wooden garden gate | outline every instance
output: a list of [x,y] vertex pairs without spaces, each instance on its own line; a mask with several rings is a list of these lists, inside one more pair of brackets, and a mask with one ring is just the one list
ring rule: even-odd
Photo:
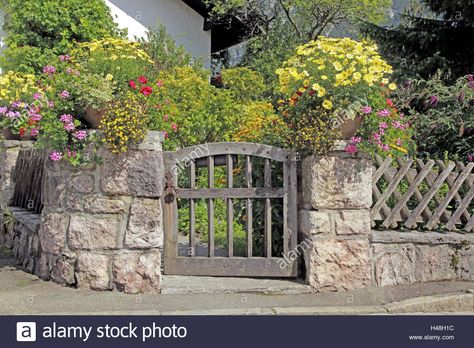
[[[296,259],[289,253],[295,250],[297,245],[297,169],[296,155],[290,151],[266,145],[249,143],[210,143],[187,148],[173,152],[164,152],[165,170],[165,191],[163,197],[165,245],[164,246],[164,274],[250,277],[297,277]],[[226,245],[220,249],[220,255],[216,254],[214,203],[218,200],[225,201],[226,217]],[[196,250],[199,237],[196,232],[196,204],[199,199],[207,209],[207,233],[205,255],[197,255]],[[238,201],[245,218],[241,220],[244,231],[245,250],[243,255],[234,255],[234,204]],[[185,242],[189,252],[181,256],[179,252],[180,243],[178,236],[178,200],[186,202],[187,208],[179,218],[188,220]],[[254,250],[256,233],[253,228],[255,201],[259,202],[261,222],[259,232],[260,252],[258,256]],[[282,202],[279,206],[282,213],[279,228],[280,241],[275,240],[276,230],[276,222],[272,222],[272,205],[275,200]],[[205,187],[196,184],[196,175],[205,171]],[[215,177],[216,167],[225,177],[216,182]],[[278,169],[280,179],[272,178],[272,172]],[[241,181],[235,180],[237,172]],[[182,180],[183,173],[187,180]],[[274,183],[279,180],[279,187]],[[257,166],[259,173],[255,174]]]

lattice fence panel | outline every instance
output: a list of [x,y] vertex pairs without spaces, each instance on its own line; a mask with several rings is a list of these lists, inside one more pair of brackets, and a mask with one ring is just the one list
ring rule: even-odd
[[371,210],[372,226],[375,228],[440,230],[474,232],[474,162],[466,165],[461,162],[425,161],[418,159],[383,159],[377,156],[374,162],[373,185],[373,197],[374,203]]

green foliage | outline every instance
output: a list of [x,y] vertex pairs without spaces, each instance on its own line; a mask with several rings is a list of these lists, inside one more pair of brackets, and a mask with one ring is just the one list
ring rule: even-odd
[[149,127],[153,130],[162,130],[168,132],[168,139],[164,142],[165,149],[175,149],[203,143],[221,141],[230,141],[231,137],[242,117],[239,104],[234,101],[232,92],[226,89],[219,89],[209,84],[208,71],[186,67],[182,67],[162,72],[156,77],[160,86],[157,90],[156,96],[159,104],[155,104],[154,108],[150,109],[151,123]]
[[420,78],[427,79],[434,75],[437,71],[441,71],[442,79],[451,83],[458,78],[474,71],[474,62],[472,58],[474,51],[474,41],[470,38],[474,37],[474,3],[470,0],[447,0],[443,1],[423,0],[414,4],[423,5],[421,9],[409,9],[398,26],[393,28],[381,27],[366,22],[362,27],[363,32],[377,41],[384,56],[393,65],[400,80],[408,78]]
[[13,227],[16,221],[16,217],[15,216],[11,210],[10,207],[5,207],[2,209],[3,221],[3,225],[6,231],[10,230]]
[[221,71],[222,81],[225,87],[229,88],[229,89],[236,100],[247,101],[263,99],[262,96],[266,88],[263,78],[260,74],[246,67],[241,67],[239,68],[225,69]]
[[142,45],[142,47],[148,54],[154,62],[154,67],[155,71],[168,70],[177,67],[182,67],[191,65],[194,63],[193,58],[182,45],[178,46],[173,38],[167,33],[166,29],[163,25],[159,25],[157,29],[148,31],[146,38],[140,38],[139,41]]
[[449,85],[442,81],[441,76],[438,75],[429,80],[415,80],[406,84],[399,91],[396,100],[399,108],[413,124],[415,131],[415,140],[418,148],[418,152],[421,157],[428,158],[443,159],[447,156],[452,160],[472,160],[474,139],[474,119],[472,115],[474,111],[474,77],[470,75],[460,78],[451,85]]
[[57,57],[53,50],[40,48],[31,46],[22,46],[13,48],[7,47],[0,56],[0,65],[3,71],[14,71],[23,73],[34,74],[40,73],[43,67],[49,64],[57,59]]
[[4,0],[6,15],[4,29],[7,34],[5,41],[8,47],[31,46],[43,49],[51,49],[57,54],[65,53],[77,42],[83,42],[108,36],[114,36],[122,34],[118,29],[105,2],[101,0],[91,0],[87,1],[77,0],[62,1],[58,0]]

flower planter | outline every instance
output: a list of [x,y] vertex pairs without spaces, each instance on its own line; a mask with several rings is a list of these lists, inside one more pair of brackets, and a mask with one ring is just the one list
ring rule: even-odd
[[30,134],[26,134],[23,136],[18,135],[20,134],[14,134],[11,130],[10,128],[4,128],[2,131],[3,137],[7,140],[27,141],[31,141],[34,139],[33,138]]
[[91,107],[86,107],[86,112],[84,118],[86,121],[90,123],[92,129],[98,129],[100,125],[102,119],[105,113],[105,110],[98,110]]
[[341,133],[340,139],[343,140],[350,140],[356,133],[358,129],[361,125],[363,121],[363,116],[357,116],[353,119],[349,118],[348,119],[344,119],[339,125],[338,129]]

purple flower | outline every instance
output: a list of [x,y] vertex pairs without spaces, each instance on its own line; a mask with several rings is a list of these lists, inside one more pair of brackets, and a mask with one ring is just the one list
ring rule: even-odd
[[54,101],[48,101],[47,104],[48,108],[54,108],[55,106]]
[[42,118],[42,116],[41,115],[36,113],[32,113],[29,118],[30,118],[31,121],[33,121],[37,122],[41,120]]
[[83,130],[82,130],[75,132],[73,135],[73,137],[79,140],[84,140],[87,136],[87,132]]
[[358,144],[362,142],[362,138],[360,137],[352,137],[351,139],[351,143],[354,144]]
[[55,162],[58,161],[62,159],[62,153],[57,151],[53,151],[50,155],[50,159]]
[[383,144],[382,146],[381,144],[381,149],[384,151],[389,151],[390,149],[390,148],[387,144]]
[[437,96],[436,95],[432,95],[430,98],[430,100],[431,106],[435,107],[438,103],[439,100]]
[[41,99],[41,94],[39,93],[34,93],[33,97],[36,101],[37,100]]
[[358,151],[358,149],[356,145],[354,144],[348,144],[345,149],[345,152],[351,154],[356,154]]
[[372,108],[369,106],[364,106],[363,108],[362,106],[361,112],[365,114],[370,114],[372,112]]
[[379,125],[379,129],[386,129],[388,128],[388,124],[385,122],[381,122]]
[[21,116],[20,112],[18,112],[10,111],[6,113],[6,117],[13,119],[13,118],[17,118]]
[[48,75],[52,75],[56,72],[56,68],[54,66],[48,65],[43,68],[43,73],[47,74]]
[[72,123],[66,123],[64,124],[64,128],[65,130],[71,132],[69,131],[74,131],[76,127],[75,127],[74,123],[70,122]]
[[72,58],[67,54],[65,55],[60,55],[59,57],[60,61],[68,61]]
[[381,117],[386,117],[390,116],[390,111],[388,109],[384,109],[378,112],[377,113],[378,116]]
[[468,74],[470,75],[467,75],[467,78],[469,82],[470,82],[474,81],[474,76],[472,74]]
[[72,123],[74,119],[72,115],[68,114],[64,114],[60,116],[60,121],[64,123]]
[[39,130],[35,128],[33,129],[31,129],[30,134],[32,137],[35,137],[39,135]]
[[70,93],[66,90],[62,90],[64,91],[60,92],[59,96],[63,99],[66,99],[70,97]]
[[1,114],[5,115],[8,111],[8,108],[6,107],[0,107],[0,114]]
[[474,162],[474,154],[468,154],[467,157],[467,161],[470,162]]
[[474,89],[474,81],[470,81],[469,84],[468,84],[471,89]]

